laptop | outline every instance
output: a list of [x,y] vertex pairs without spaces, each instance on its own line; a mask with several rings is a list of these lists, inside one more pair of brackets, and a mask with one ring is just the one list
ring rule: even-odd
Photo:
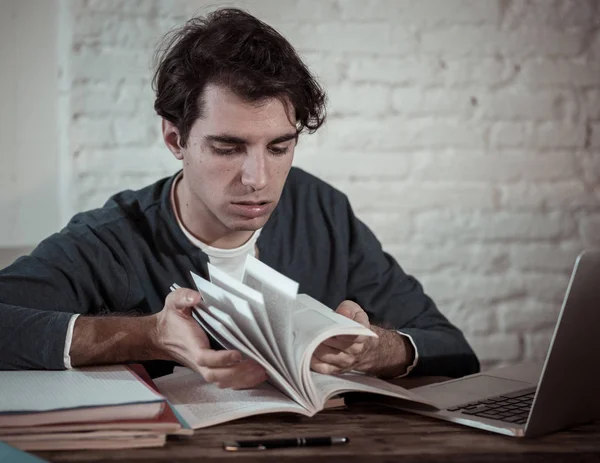
[[394,406],[412,412],[510,436],[523,437],[538,436],[570,426],[600,419],[600,296],[600,250],[585,250],[577,257],[545,361],[539,364],[527,363],[494,369],[454,380],[414,388],[410,390],[436,404],[436,409],[405,402]]

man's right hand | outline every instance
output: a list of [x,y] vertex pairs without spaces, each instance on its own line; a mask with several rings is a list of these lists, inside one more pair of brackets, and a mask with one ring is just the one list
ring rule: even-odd
[[155,327],[151,334],[151,339],[157,353],[162,359],[176,361],[200,373],[207,382],[213,383],[222,388],[242,389],[254,387],[267,379],[266,370],[252,359],[243,359],[240,351],[224,350],[218,351],[211,349],[208,337],[202,328],[192,316],[192,308],[201,301],[201,294],[189,289],[180,288],[167,296],[163,310],[155,315]]

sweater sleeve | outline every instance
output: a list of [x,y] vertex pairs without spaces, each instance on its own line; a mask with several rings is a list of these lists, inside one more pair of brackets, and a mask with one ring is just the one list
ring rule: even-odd
[[459,329],[451,324],[438,309],[432,299],[425,294],[421,285],[416,279],[405,273],[393,257],[383,251],[380,243],[366,225],[356,218],[348,204],[350,226],[349,231],[349,269],[347,297],[356,302],[367,312],[372,323],[387,328],[397,330],[411,337],[418,353],[418,361],[410,375],[429,375],[459,377],[479,371],[479,363],[476,356]]
[[84,314],[101,313],[124,302],[128,291],[128,277],[118,257],[96,233],[83,234],[66,229],[43,241],[30,255],[21,257],[8,267],[0,271],[0,370],[19,369],[65,369],[64,352],[70,318],[77,313]]

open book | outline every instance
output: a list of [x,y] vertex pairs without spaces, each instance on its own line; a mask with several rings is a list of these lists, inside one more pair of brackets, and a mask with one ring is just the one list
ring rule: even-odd
[[222,389],[204,381],[201,375],[186,369],[179,369],[171,375],[155,379],[156,386],[192,429],[196,429],[248,416],[266,413],[291,412],[311,416],[322,410],[328,399],[345,392],[364,392],[378,394],[432,405],[407,390],[371,376],[357,373],[338,375],[323,375],[310,370],[310,360],[315,349],[328,338],[341,335],[377,336],[374,332],[356,322],[338,314],[306,294],[298,294],[298,283],[279,273],[253,257],[248,255],[241,282],[209,264],[210,282],[192,273],[194,281],[204,300],[194,310],[194,316],[200,325],[226,349],[234,349],[263,366],[268,373],[269,381],[249,390]]

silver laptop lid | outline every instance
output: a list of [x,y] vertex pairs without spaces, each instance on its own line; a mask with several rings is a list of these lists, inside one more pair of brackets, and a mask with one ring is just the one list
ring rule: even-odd
[[525,432],[526,436],[534,436],[572,425],[600,418],[600,387],[597,380],[600,370],[600,250],[586,250],[578,256],[572,273],[546,359]]

